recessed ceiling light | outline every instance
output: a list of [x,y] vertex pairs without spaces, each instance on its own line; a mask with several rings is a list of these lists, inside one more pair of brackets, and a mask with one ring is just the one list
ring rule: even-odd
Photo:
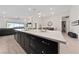
[[43,13],[39,12],[38,11],[38,15],[41,15]]
[[29,8],[27,9],[30,11],[33,9]]
[[39,17],[41,17],[40,15]]
[[51,12],[53,9],[54,8],[50,8]]

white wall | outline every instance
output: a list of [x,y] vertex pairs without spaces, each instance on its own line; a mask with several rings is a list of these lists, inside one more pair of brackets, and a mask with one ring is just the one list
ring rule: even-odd
[[4,19],[0,19],[0,28],[6,28],[7,26],[7,22],[15,22],[26,23],[22,20],[18,20],[12,19],[8,19],[2,18]]
[[[60,31],[62,30],[61,25],[62,17],[65,16],[69,16],[70,8],[70,6],[55,6],[51,8],[55,9],[54,10],[54,14],[51,18],[47,18],[43,19],[41,23],[45,26],[47,26],[48,21],[52,21],[53,25],[51,26],[53,27]],[[49,15],[49,11],[47,14],[47,12],[44,14]]]
[[0,28],[5,28],[6,26],[6,21],[2,19],[0,19]]
[[73,21],[78,20],[79,20],[79,6],[73,6],[70,13],[70,31],[77,33],[79,36],[79,25],[77,26],[73,26],[72,23]]
[[61,24],[62,18],[59,16],[55,16],[50,19],[46,19],[42,22],[44,26],[48,27],[47,26],[49,25],[47,25],[50,20],[53,24],[51,27],[53,27],[57,30],[61,31]]
[[[40,11],[44,14],[48,15],[52,12],[50,12],[50,8],[53,8],[54,16],[53,14],[52,18],[48,19],[44,19],[43,21],[43,19],[39,19],[39,21],[37,17],[33,20],[36,22],[44,24],[42,25],[47,25],[47,21],[51,20],[53,23],[53,27],[58,28],[56,29],[61,31],[61,26],[62,16],[68,16],[69,14],[70,6],[62,5],[45,5],[47,6],[43,5],[45,6],[39,5],[41,6],[35,5],[36,6],[29,5],[31,6],[27,5],[29,6],[23,5],[25,6],[21,5],[23,6],[20,5],[20,6],[13,5],[15,6],[10,5],[12,6],[8,5],[10,6],[6,5],[8,6],[5,5],[4,6],[0,6],[0,16],[30,16],[34,14],[36,14],[27,10],[29,9],[27,8],[34,8]],[[1,27],[5,27],[5,19],[0,19],[0,22],[3,22],[1,23],[0,24]],[[1,13],[5,11],[6,12],[5,15]],[[15,19],[14,21],[16,21]],[[12,19],[12,21],[13,21],[13,20]],[[22,21],[23,21],[23,20],[22,19]]]

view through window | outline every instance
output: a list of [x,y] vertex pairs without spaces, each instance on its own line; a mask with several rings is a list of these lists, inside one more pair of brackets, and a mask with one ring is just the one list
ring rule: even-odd
[[15,28],[19,29],[20,28],[24,28],[24,23],[12,22],[7,22],[7,28]]

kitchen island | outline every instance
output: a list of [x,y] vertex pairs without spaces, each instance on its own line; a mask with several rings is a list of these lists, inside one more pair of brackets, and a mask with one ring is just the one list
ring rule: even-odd
[[21,46],[28,54],[56,54],[60,53],[59,49],[60,51],[60,43],[65,44],[66,44],[66,41],[63,36],[61,32],[59,31],[51,31],[47,30],[46,32],[43,32],[39,30],[31,30],[27,31],[23,30],[16,30],[18,29],[15,30],[16,32],[15,38],[16,40]]

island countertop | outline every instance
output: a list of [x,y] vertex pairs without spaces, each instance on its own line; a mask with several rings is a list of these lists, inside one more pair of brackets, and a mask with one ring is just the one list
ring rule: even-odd
[[33,30],[25,31],[27,30],[22,30],[14,29],[17,31],[23,32],[27,34],[27,33],[33,35],[43,38],[53,41],[60,43],[66,43],[66,40],[65,40],[61,31],[51,31],[47,30],[46,32],[43,32],[39,30]]

